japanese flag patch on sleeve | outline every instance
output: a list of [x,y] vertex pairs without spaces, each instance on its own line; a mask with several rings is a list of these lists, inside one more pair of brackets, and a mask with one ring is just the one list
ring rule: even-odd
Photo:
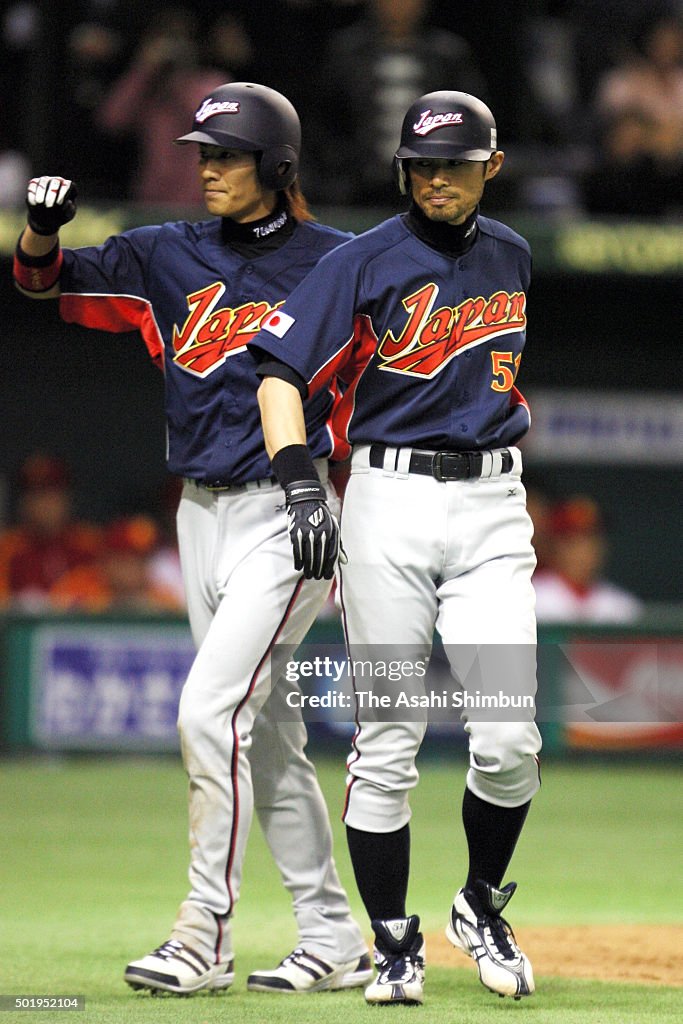
[[283,337],[295,321],[294,318],[285,313],[278,310],[274,310],[264,318],[261,324],[261,328],[268,331],[279,338]]

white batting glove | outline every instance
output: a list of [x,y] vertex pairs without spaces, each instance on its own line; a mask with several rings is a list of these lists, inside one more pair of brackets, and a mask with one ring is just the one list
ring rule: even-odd
[[28,224],[35,233],[46,236],[56,234],[62,225],[72,220],[76,213],[76,197],[77,193],[75,185],[71,180],[56,176],[43,176],[31,179],[28,185],[26,201],[28,212]]

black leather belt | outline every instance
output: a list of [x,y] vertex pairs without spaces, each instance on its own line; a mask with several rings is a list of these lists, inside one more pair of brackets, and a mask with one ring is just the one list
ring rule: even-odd
[[[412,449],[408,469],[410,473],[430,476],[439,481],[455,481],[481,478],[485,455],[492,456],[493,452],[487,451],[433,452]],[[383,468],[387,445],[375,444],[370,447],[369,464],[372,468]],[[512,454],[508,449],[498,449],[497,453],[501,456],[501,473],[508,473],[512,470],[514,462]],[[395,449],[397,453],[401,450]]]

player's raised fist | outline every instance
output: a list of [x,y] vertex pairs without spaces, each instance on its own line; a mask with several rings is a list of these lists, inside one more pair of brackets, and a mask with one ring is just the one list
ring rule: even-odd
[[56,176],[42,176],[31,179],[28,185],[26,202],[28,210],[28,224],[34,232],[40,235],[48,236],[56,233],[62,225],[72,220],[76,213],[76,186],[71,180]]
[[305,480],[291,483],[285,489],[289,533],[293,548],[295,569],[302,571],[306,579],[332,579],[335,567],[340,551],[339,525],[327,506],[325,491],[319,481]]

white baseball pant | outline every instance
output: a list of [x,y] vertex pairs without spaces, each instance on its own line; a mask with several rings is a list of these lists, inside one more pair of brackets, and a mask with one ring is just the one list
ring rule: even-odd
[[[181,696],[178,720],[184,766],[189,777],[190,893],[182,905],[171,936],[187,942],[205,956],[217,959],[232,954],[229,922],[239,895],[243,859],[254,806],[265,836],[292,900],[301,944],[307,950],[338,962],[354,959],[367,949],[338,878],[332,852],[332,837],[327,810],[313,766],[304,753],[307,736],[303,721],[285,704],[286,690],[294,688],[273,672],[273,654],[280,645],[299,646],[329,593],[331,581],[307,581],[293,569],[291,544],[286,527],[283,492],[279,484],[261,482],[243,493],[213,492],[186,481],[177,516],[178,538],[191,627],[198,651]],[[339,506],[333,490],[329,498],[333,510]]]
[[[340,601],[351,658],[355,649],[385,655],[394,647],[430,650],[435,627],[440,634],[455,677],[460,678],[476,644],[482,664],[491,663],[499,673],[503,651],[507,678],[489,678],[485,684],[494,692],[507,687],[535,695],[535,601],[531,578],[535,563],[532,534],[521,477],[521,452],[513,447],[513,471],[483,479],[446,482],[407,472],[407,455],[401,458],[398,469],[369,467],[369,447],[356,448],[346,491],[341,525],[342,541],[349,562],[340,568]],[[364,831],[389,832],[402,828],[410,820],[409,791],[419,782],[415,759],[427,727],[416,715],[411,722],[361,720],[348,761],[347,795],[344,819],[348,825]],[[483,720],[475,712],[462,714],[469,740],[468,787],[480,798],[496,805],[514,807],[528,802],[539,788],[538,760],[541,738],[534,721]],[[384,465],[395,466],[394,449]]]

